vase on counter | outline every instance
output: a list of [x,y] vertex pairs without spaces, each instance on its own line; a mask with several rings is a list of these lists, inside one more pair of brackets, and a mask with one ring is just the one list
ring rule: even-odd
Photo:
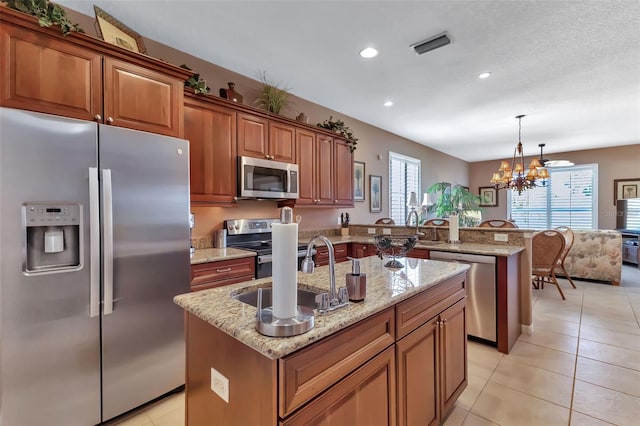
[[242,104],[243,96],[236,91],[234,82],[228,82],[228,89],[221,88],[219,92],[221,97],[228,100]]
[[297,116],[296,117],[296,121],[307,124],[309,124],[309,119],[306,115],[306,114],[302,112]]

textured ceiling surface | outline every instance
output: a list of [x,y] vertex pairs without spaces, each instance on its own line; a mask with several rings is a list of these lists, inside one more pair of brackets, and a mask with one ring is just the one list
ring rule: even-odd
[[[224,1],[58,0],[60,4],[92,16],[94,3],[142,35],[255,79],[259,70],[265,70],[270,79],[292,88],[293,94],[469,162],[510,157],[517,140],[517,114],[527,114],[521,123],[525,156],[539,153],[538,143],[546,143],[545,153],[560,152],[640,143],[640,0],[572,1],[485,0],[465,1]],[[408,46],[446,31],[453,43],[419,56]],[[366,60],[357,55],[360,49],[371,45],[379,50],[379,56]],[[476,78],[483,71],[491,71],[492,77],[483,80]],[[395,103],[390,109],[382,105],[387,99]]]

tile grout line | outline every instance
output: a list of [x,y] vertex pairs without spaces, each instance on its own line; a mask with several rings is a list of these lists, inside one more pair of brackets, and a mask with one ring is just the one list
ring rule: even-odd
[[574,368],[572,382],[571,398],[570,400],[569,415],[568,426],[570,426],[572,420],[574,401],[577,370],[577,366],[580,343],[580,339],[582,323],[582,317],[584,308],[584,304],[585,292],[583,288],[580,308],[580,320],[578,330],[578,336],[576,346],[576,350],[574,364]]

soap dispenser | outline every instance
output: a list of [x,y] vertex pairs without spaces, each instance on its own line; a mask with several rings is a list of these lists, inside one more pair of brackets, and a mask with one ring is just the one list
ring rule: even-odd
[[363,301],[366,296],[366,274],[360,274],[360,263],[359,259],[348,257],[352,262],[352,271],[350,274],[346,274],[346,285],[350,301],[355,302]]

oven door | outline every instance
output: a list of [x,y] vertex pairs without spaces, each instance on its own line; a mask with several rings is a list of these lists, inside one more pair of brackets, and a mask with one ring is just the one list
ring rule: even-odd
[[295,164],[286,163],[249,157],[239,156],[238,174],[239,196],[242,198],[264,198],[287,199],[294,199],[298,198],[298,166]]
[[[258,255],[256,258],[256,279],[268,277],[272,276],[272,254],[267,254],[265,255]],[[306,250],[298,250],[297,270],[299,271],[303,260],[306,254]]]

